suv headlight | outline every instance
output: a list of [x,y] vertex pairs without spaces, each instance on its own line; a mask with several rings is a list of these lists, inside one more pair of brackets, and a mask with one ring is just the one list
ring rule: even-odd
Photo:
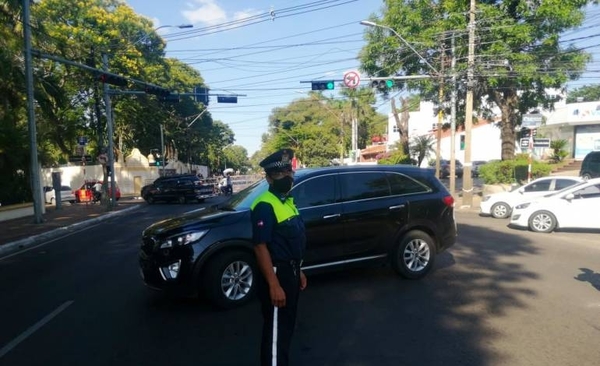
[[530,206],[531,203],[522,203],[524,204],[520,204],[516,206],[515,205],[515,209],[524,209]]
[[160,245],[160,249],[172,248],[178,246],[186,245],[201,239],[209,230],[202,230],[200,231],[194,231],[176,235],[165,239]]

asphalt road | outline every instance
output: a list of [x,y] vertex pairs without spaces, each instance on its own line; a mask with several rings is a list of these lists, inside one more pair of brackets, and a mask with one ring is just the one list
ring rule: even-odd
[[[506,228],[507,221],[484,218],[472,213],[457,213],[460,239],[451,250],[439,256],[434,273],[420,281],[401,280],[389,267],[376,267],[310,276],[309,285],[301,300],[299,318],[292,350],[293,365],[480,365],[490,366],[551,365],[598,365],[600,358],[600,241],[597,233],[558,233],[546,235]],[[137,255],[141,230],[152,222],[202,205],[148,205],[127,217],[116,218],[35,249],[0,260],[0,365],[237,365],[257,365],[261,321],[257,302],[232,311],[217,311],[199,300],[167,297],[144,287],[137,271]]]

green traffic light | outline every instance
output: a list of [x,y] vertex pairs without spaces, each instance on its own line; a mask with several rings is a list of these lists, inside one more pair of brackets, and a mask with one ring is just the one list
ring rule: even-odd
[[332,82],[327,82],[326,86],[327,90],[333,90],[334,88],[334,83]]
[[386,79],[385,84],[387,88],[392,88],[394,85],[394,81],[392,80],[387,80]]

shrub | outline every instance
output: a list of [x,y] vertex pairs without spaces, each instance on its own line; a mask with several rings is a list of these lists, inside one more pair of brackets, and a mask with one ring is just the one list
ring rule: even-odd
[[[485,184],[503,184],[522,183],[528,180],[528,158],[527,154],[518,154],[521,155],[527,155],[527,160],[520,157],[514,160],[491,162],[484,165],[479,168],[479,177],[483,180]],[[543,162],[533,161],[532,164],[532,178],[537,178],[549,175],[552,169],[552,166]]]
[[565,150],[566,145],[567,147],[568,141],[563,139],[558,139],[560,140],[552,140],[550,144],[550,146],[553,150],[553,156],[552,154],[551,159],[554,163],[558,163],[560,162],[569,155],[569,152]]

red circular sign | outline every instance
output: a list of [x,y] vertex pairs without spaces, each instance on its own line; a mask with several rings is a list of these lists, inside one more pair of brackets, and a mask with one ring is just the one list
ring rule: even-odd
[[344,73],[343,82],[346,87],[351,88],[355,88],[359,86],[360,82],[360,74],[356,71],[348,71]]

